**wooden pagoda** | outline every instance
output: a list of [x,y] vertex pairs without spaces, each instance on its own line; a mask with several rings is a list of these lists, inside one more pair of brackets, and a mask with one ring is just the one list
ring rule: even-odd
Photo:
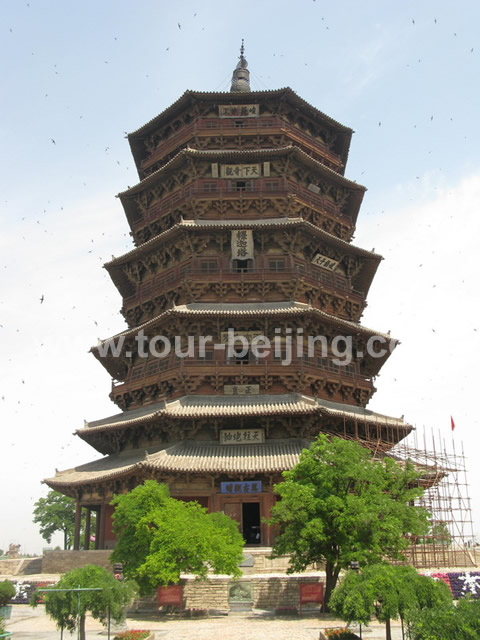
[[[186,91],[175,103],[128,137],[141,182],[119,194],[134,239],[134,249],[104,265],[123,299],[122,313],[129,328],[91,349],[113,379],[110,399],[121,409],[117,414],[87,424],[75,433],[105,456],[101,459],[59,473],[45,481],[50,487],[75,498],[77,505],[75,548],[80,548],[80,521],[82,509],[87,509],[86,541],[89,537],[90,511],[97,512],[96,547],[109,550],[115,543],[111,525],[111,496],[131,490],[149,477],[168,484],[174,498],[197,501],[212,511],[223,511],[239,522],[247,545],[272,545],[272,533],[264,522],[275,499],[272,488],[320,432],[355,438],[387,450],[406,436],[412,428],[401,419],[376,414],[365,408],[375,390],[374,379],[395,344],[388,336],[360,325],[367,293],[382,256],[355,246],[351,242],[365,188],[344,177],[352,131],[322,113],[287,88],[271,91],[251,91],[243,46],[229,92],[214,93]],[[259,336],[270,340],[272,346],[260,355],[229,348],[232,338],[252,341]],[[339,336],[351,337],[353,359],[340,364],[331,347]],[[288,339],[297,345],[299,337],[322,336],[311,351],[287,355]],[[379,338],[391,347],[382,354],[369,352],[368,344]],[[198,347],[200,336],[212,338],[201,351]],[[187,348],[194,337],[194,354]]]

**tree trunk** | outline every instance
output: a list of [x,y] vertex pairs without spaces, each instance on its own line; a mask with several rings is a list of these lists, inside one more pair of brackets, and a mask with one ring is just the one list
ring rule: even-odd
[[328,605],[331,595],[331,594],[335,587],[337,582],[340,568],[335,566],[332,562],[327,561],[325,566],[326,576],[326,581],[324,597],[324,602],[323,611],[328,613],[329,609]]
[[390,618],[387,618],[386,621],[386,640],[392,640],[391,633],[391,631]]
[[85,632],[86,615],[84,614],[80,616],[80,640],[86,640],[86,630]]

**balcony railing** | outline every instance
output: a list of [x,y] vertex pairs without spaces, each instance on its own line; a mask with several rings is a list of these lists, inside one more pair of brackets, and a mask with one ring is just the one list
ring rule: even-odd
[[280,134],[286,134],[295,139],[310,149],[317,158],[325,158],[333,167],[342,168],[343,164],[338,156],[331,152],[324,142],[306,133],[280,117],[272,117],[248,118],[218,118],[213,119],[203,118],[181,128],[168,138],[160,142],[152,154],[142,161],[140,167],[144,172],[164,158],[168,154],[182,146],[188,140],[198,135],[218,134],[235,135],[261,135],[267,133],[271,135]]
[[[306,204],[326,213],[331,216],[339,218],[351,224],[352,220],[349,216],[341,212],[338,207],[326,197],[316,194],[295,182],[289,182],[268,187],[262,184],[257,185],[256,180],[245,181],[249,183],[244,187],[237,187],[232,179],[232,186],[223,186],[214,184],[216,179],[205,179],[179,189],[163,197],[144,212],[143,217],[138,219],[134,224],[138,228],[146,223],[152,222],[159,217],[167,213],[187,200],[193,199],[204,200],[229,200],[284,197],[288,195],[293,195]],[[215,185],[216,188],[212,189],[211,185]]]
[[[336,365],[332,362],[332,358],[308,357],[295,357],[290,364],[282,364],[282,360],[274,359],[270,355],[266,358],[255,359],[251,353],[248,362],[238,358],[228,358],[226,352],[223,360],[200,358],[181,358],[171,354],[164,358],[149,359],[143,364],[133,366],[126,380],[122,381],[112,380],[112,392],[116,393],[123,387],[134,390],[139,387],[134,383],[139,383],[141,388],[151,385],[158,381],[170,378],[174,372],[179,371],[193,373],[197,375],[220,376],[230,377],[240,373],[245,377],[266,375],[295,374],[304,372],[313,375],[320,372],[327,373],[331,376],[332,381],[355,381],[364,385],[373,386],[371,378],[360,374],[358,362],[353,362],[348,365]],[[220,350],[216,350],[213,355],[222,355]],[[156,371],[151,369],[158,364]]]
[[343,295],[348,295],[350,300],[355,303],[362,304],[364,296],[361,292],[353,289],[349,280],[328,271],[316,269],[307,263],[304,268],[299,267],[270,270],[271,269],[243,269],[239,270],[218,268],[205,270],[193,269],[186,266],[181,266],[155,276],[146,282],[140,285],[136,293],[124,299],[124,307],[130,307],[169,290],[177,288],[188,281],[202,282],[231,283],[243,282],[248,283],[279,282],[300,279],[313,286],[325,286],[333,292],[339,292]]

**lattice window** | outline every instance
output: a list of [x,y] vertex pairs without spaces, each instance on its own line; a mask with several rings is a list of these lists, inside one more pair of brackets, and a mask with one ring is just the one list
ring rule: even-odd
[[282,258],[277,258],[275,259],[269,259],[268,264],[270,272],[271,271],[284,271],[285,269],[285,260]]
[[206,182],[205,184],[204,182],[203,188],[204,192],[215,192],[217,189],[217,183],[213,182]]
[[131,380],[137,380],[141,378],[143,373],[144,365],[143,364],[140,366],[134,367],[132,370],[131,376]]
[[200,263],[200,271],[203,273],[213,273],[217,272],[218,268],[218,264],[216,260],[202,260]]
[[266,180],[264,183],[264,187],[265,191],[275,191],[279,189],[281,185],[280,186],[280,181],[276,180]]

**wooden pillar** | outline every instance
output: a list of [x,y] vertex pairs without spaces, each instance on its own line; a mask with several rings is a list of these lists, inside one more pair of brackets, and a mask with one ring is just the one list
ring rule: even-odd
[[74,542],[73,546],[74,550],[79,550],[80,546],[80,535],[81,519],[81,515],[82,507],[78,501],[76,504],[75,516],[74,529]]
[[105,535],[106,513],[106,506],[103,502],[100,507],[100,511],[98,519],[99,521],[99,549],[104,549],[105,545]]
[[101,508],[97,508],[96,511],[96,520],[95,541],[95,548],[96,550],[100,549],[100,534],[101,518],[100,516]]
[[90,539],[91,517],[91,511],[89,507],[87,507],[86,510],[85,532],[84,539],[84,548],[85,550],[89,550],[90,546]]

